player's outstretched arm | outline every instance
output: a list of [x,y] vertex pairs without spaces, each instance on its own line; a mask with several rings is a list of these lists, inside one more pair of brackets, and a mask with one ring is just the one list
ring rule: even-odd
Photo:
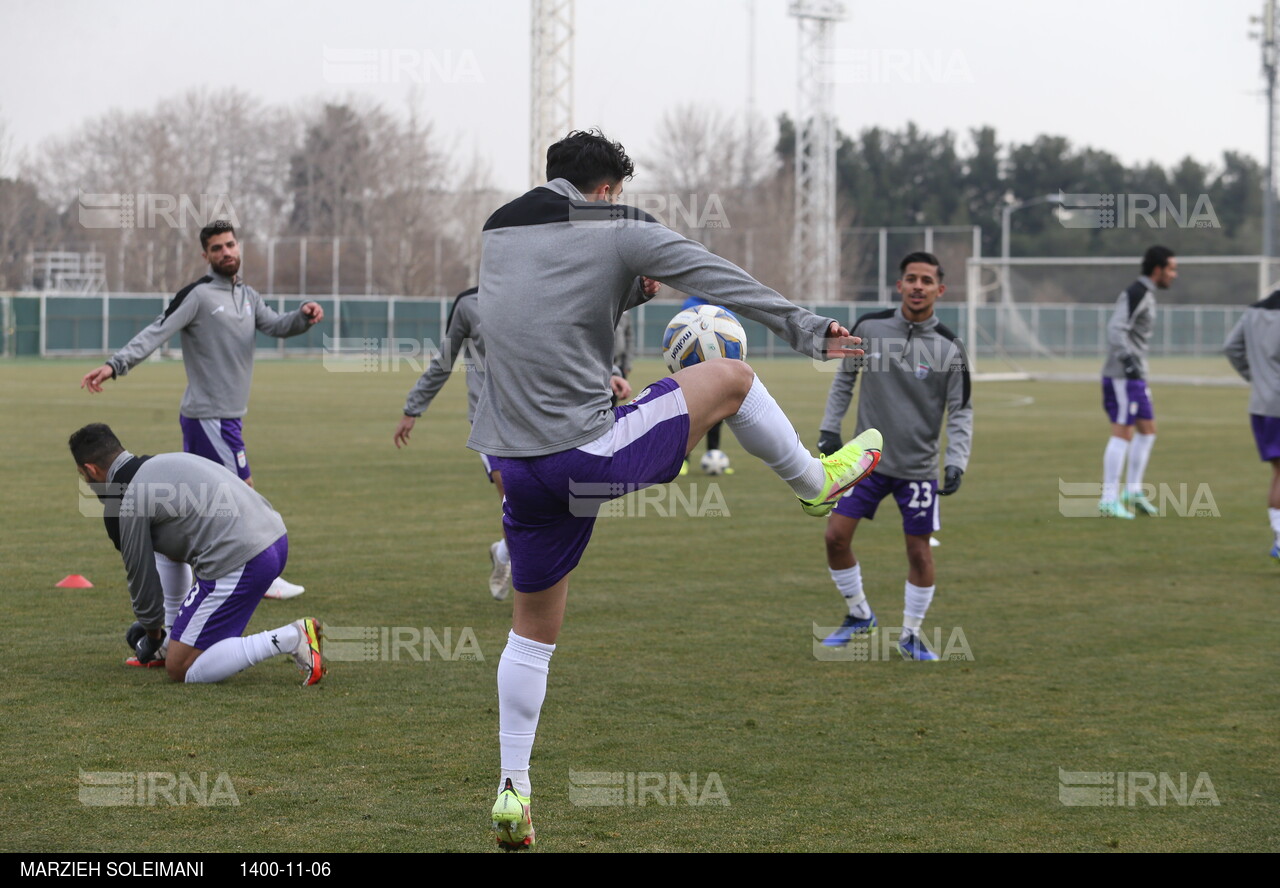
[[829,318],[823,318],[792,303],[733,263],[708,251],[704,246],[681,235],[646,216],[621,222],[615,230],[617,254],[629,272],[660,282],[688,294],[700,296],[713,304],[723,306],[746,318],[763,324],[799,353],[812,358],[842,357],[853,352],[846,350],[848,331]]
[[103,392],[102,383],[115,377],[115,370],[108,364],[105,364],[87,373],[82,379],[80,387],[87,390],[92,393],[99,393]]

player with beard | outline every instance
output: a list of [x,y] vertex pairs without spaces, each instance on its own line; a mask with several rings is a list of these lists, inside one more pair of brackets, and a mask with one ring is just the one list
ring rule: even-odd
[[[231,223],[218,220],[200,230],[202,257],[210,264],[206,275],[179,290],[163,313],[102,365],[83,376],[81,387],[98,394],[107,380],[124,376],[174,335],[180,335],[187,386],[179,409],[184,452],[199,454],[228,468],[252,487],[253,482],[242,435],[242,418],[247,411],[254,360],[256,331],[281,338],[302,334],[324,318],[323,308],[312,300],[283,315],[267,305],[257,291],[245,284],[240,276],[240,246]],[[171,625],[178,606],[193,583],[190,565],[171,562],[158,552],[155,556],[165,592],[166,625]],[[284,599],[302,594],[304,588],[277,577],[265,597]]]

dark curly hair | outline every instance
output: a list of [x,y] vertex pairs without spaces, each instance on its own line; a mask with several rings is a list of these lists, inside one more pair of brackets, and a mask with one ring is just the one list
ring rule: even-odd
[[595,189],[602,183],[610,184],[631,178],[634,174],[634,164],[619,142],[609,140],[598,128],[587,131],[574,131],[548,148],[546,173],[548,181],[558,178],[564,178],[585,194]]

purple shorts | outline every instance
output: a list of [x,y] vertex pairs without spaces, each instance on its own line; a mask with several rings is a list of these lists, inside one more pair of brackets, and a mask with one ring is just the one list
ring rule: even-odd
[[251,474],[241,433],[242,419],[196,419],[180,416],[180,423],[183,434],[183,448],[185,452],[202,456],[223,466],[238,475],[242,480],[250,478]]
[[576,568],[590,538],[599,509],[609,501],[636,490],[675,479],[686,455],[690,423],[684,394],[670,376],[645,388],[634,401],[613,408],[613,428],[591,443],[558,453],[529,458],[489,457],[493,469],[501,471],[504,484],[504,530],[511,557],[514,589],[521,592],[537,592],[553,586]]
[[1123,378],[1102,377],[1103,406],[1112,423],[1123,425],[1133,425],[1137,419],[1154,420],[1154,414],[1150,392],[1146,380],[1131,380]]
[[1251,424],[1261,460],[1268,461],[1280,458],[1280,417],[1275,417],[1251,414]]
[[838,502],[833,512],[854,519],[873,519],[879,503],[888,495],[893,494],[902,515],[904,533],[909,535],[926,536],[941,529],[937,491],[938,485],[937,479],[907,480],[890,477],[874,471]]
[[483,454],[479,454],[487,478],[491,484],[494,483],[493,474],[496,468],[492,463],[489,456]]
[[255,609],[273,582],[284,571],[288,554],[288,543],[286,534],[239,568],[220,578],[208,579],[197,577],[195,585],[182,604],[171,630],[172,639],[205,651],[218,641],[242,636]]

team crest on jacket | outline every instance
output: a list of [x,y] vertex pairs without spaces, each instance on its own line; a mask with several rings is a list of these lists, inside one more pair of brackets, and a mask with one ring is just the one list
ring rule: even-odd
[[918,364],[915,370],[915,377],[922,380],[928,376],[932,369],[926,364],[922,362],[923,363]]

